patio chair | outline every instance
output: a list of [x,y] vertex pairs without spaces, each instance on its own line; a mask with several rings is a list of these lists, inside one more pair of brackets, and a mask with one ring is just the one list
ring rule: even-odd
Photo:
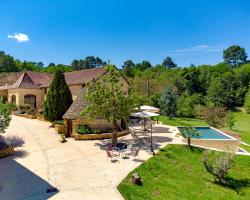
[[141,150],[137,149],[135,149],[131,151],[130,155],[134,157],[135,160],[136,156],[139,160],[139,151]]
[[107,158],[108,161],[109,157],[112,162],[113,158],[115,158],[119,156],[119,154],[117,154],[111,151],[106,150]]
[[129,131],[133,139],[133,141],[135,144],[139,144],[140,143],[140,139],[139,138],[136,134],[134,130],[134,128],[133,130],[130,126],[129,128]]

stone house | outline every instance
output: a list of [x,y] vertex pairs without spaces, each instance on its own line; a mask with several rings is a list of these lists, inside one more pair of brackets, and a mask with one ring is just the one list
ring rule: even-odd
[[[0,82],[0,96],[5,96],[8,102],[9,103],[13,103],[17,105],[28,104],[32,105],[36,110],[42,108],[43,103],[46,98],[53,76],[52,74],[47,73],[33,72],[29,71],[25,71],[25,72],[13,74],[11,78],[9,77],[2,79]],[[68,131],[68,135],[72,135],[72,130],[73,122],[80,121],[80,111],[84,108],[84,103],[82,99],[82,96],[84,92],[84,88],[87,82],[92,81],[96,81],[99,77],[107,72],[104,67],[96,68],[77,71],[69,72],[64,73],[66,81],[72,94],[73,102],[71,106],[64,116],[66,123]],[[123,85],[123,90],[126,91],[128,90],[129,84],[127,80],[122,76],[119,78]],[[107,121],[105,125],[99,125],[103,128],[107,127]],[[101,119],[97,124],[103,124]],[[4,79],[6,82],[4,83]],[[97,122],[93,123],[96,124]]]

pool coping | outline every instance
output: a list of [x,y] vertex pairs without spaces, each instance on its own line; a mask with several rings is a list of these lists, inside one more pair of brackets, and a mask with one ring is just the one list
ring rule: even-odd
[[[192,140],[209,140],[224,141],[229,141],[233,140],[235,141],[239,141],[239,139],[234,138],[234,137],[227,134],[222,131],[211,126],[190,126],[196,128],[196,127],[199,128],[210,128],[229,138],[231,139],[202,139],[192,138]],[[177,127],[179,131],[180,133],[180,131],[179,127],[181,128],[182,127],[186,127],[188,126],[177,126]]]

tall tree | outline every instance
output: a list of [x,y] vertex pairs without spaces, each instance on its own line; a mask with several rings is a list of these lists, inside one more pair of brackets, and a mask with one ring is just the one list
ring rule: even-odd
[[94,68],[102,66],[105,66],[107,63],[100,58],[98,57],[91,56],[87,56],[84,60],[80,59],[81,60],[73,60],[71,64],[71,65],[74,70],[78,70]]
[[63,114],[65,113],[72,103],[73,102],[71,93],[65,79],[64,75],[61,70],[57,70],[55,73],[52,81],[50,87],[48,94],[44,103],[44,113],[45,119],[50,120],[48,121],[53,121],[62,119]]
[[9,55],[5,54],[5,52],[1,51],[0,52],[0,72],[14,72],[18,71],[18,69],[15,64],[14,59],[14,58]]
[[169,69],[172,69],[177,67],[177,66],[174,62],[171,57],[167,57],[163,60],[162,64],[163,66]]
[[129,60],[125,61],[122,67],[123,70],[126,75],[126,76],[131,77],[133,76],[133,68],[135,65],[133,61],[132,60]]
[[162,114],[169,117],[169,119],[173,118],[175,116],[176,110],[176,100],[177,98],[172,88],[171,87],[167,87],[164,92],[160,99],[159,98],[159,103],[161,110]]
[[238,45],[235,45],[231,46],[223,51],[223,55],[224,61],[230,65],[231,66],[236,67],[242,64],[246,63],[247,59],[247,54],[244,48],[243,48]]
[[126,120],[130,116],[132,111],[136,108],[136,100],[134,93],[130,90],[127,94],[123,89],[123,84],[119,81],[120,73],[113,65],[108,65],[105,69],[109,72],[102,76],[101,76],[99,80],[95,82],[91,82],[87,84],[85,96],[84,97],[87,103],[87,107],[81,112],[82,116],[93,119],[100,118],[104,119],[112,123],[113,127],[113,131],[112,142],[115,145],[117,142],[117,133],[118,121],[122,120]]

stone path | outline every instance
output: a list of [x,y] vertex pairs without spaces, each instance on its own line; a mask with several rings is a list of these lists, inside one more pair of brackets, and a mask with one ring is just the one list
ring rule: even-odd
[[[119,162],[111,162],[107,160],[105,151],[100,149],[100,145],[103,141],[76,141],[68,138],[68,142],[63,144],[59,142],[59,135],[50,127],[50,123],[13,116],[11,124],[6,134],[14,134],[24,138],[26,144],[21,148],[19,148],[15,156],[0,159],[0,199],[13,200],[31,200],[58,199],[62,200],[66,199],[83,200],[118,200],[123,199],[116,187],[127,174],[151,156],[147,150],[141,151],[139,159],[119,159]],[[175,132],[174,128],[170,129],[165,127],[165,131],[160,131],[155,135],[160,145],[163,146],[171,142],[179,142],[175,136]],[[54,187],[58,188],[58,192],[52,193],[46,193],[46,189]]]

